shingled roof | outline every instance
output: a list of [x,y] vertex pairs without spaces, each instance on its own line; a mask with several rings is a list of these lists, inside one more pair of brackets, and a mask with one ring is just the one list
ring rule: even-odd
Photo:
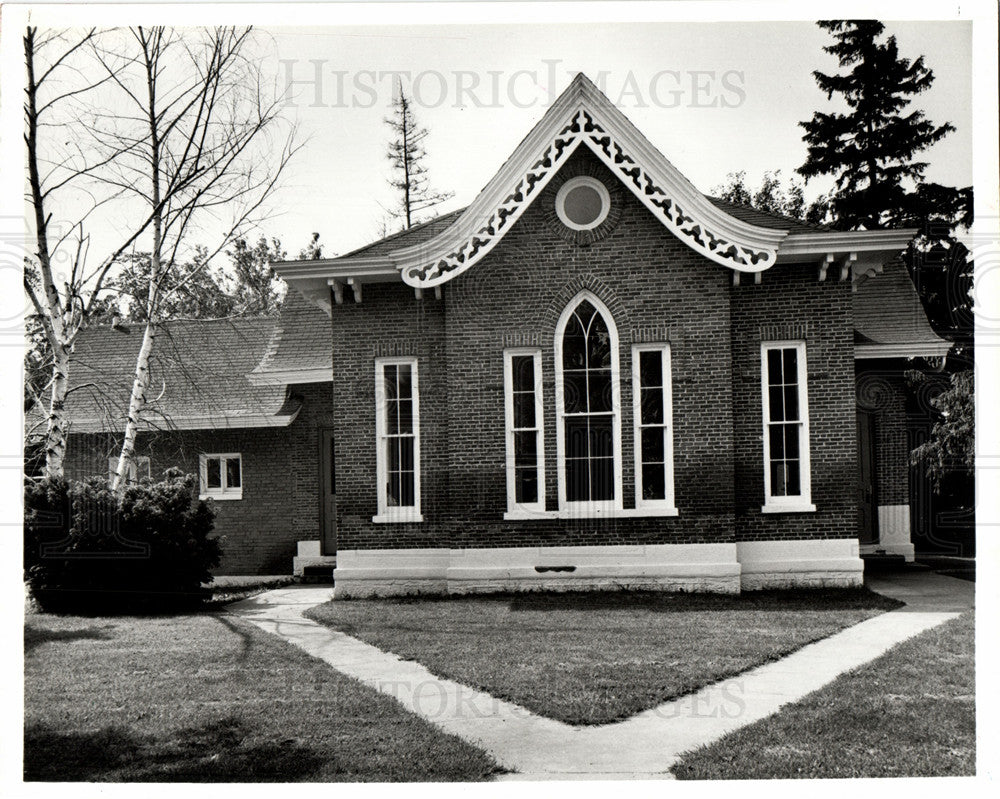
[[253,385],[325,382],[332,380],[332,332],[330,319],[322,309],[309,302],[297,291],[289,291],[261,362],[247,376]]
[[[172,321],[162,324],[150,361],[150,400],[139,429],[213,429],[282,426],[290,424],[298,412],[298,401],[287,399],[284,385],[253,386],[246,377],[263,358],[277,321],[271,318],[233,318],[213,320]],[[143,334],[143,324],[133,324],[127,333],[107,326],[96,326],[80,332],[71,358],[70,389],[66,404],[71,432],[118,432],[124,429],[134,369]]]
[[882,273],[861,278],[854,296],[855,337],[857,357],[910,357],[915,356],[944,357],[952,344],[938,336],[930,326],[926,313],[905,265],[899,260],[887,262]]

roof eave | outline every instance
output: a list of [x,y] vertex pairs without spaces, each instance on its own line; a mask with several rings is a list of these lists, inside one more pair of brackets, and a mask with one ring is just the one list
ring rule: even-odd
[[788,262],[806,260],[821,259],[829,255],[838,256],[853,253],[863,253],[870,255],[882,254],[890,258],[904,250],[918,233],[916,228],[879,231],[823,231],[790,234],[781,242],[777,256],[778,262]]
[[854,350],[854,360],[926,357],[947,357],[953,343],[943,340],[905,343],[892,343],[856,344]]
[[[155,425],[148,422],[140,422],[138,429],[143,432],[170,430],[178,431],[195,430],[210,430],[260,428],[277,428],[289,426],[297,417],[301,409],[300,407],[287,414],[210,415],[173,417],[161,425]],[[68,433],[109,433],[122,432],[124,426],[99,419],[81,419],[70,422]]]
[[283,370],[270,370],[258,372],[252,372],[247,375],[248,382],[255,386],[267,386],[332,382],[332,366],[320,366],[308,368]]

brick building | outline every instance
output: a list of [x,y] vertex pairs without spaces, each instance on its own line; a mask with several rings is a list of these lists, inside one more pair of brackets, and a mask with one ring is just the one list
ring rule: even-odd
[[[222,326],[255,338],[213,378],[220,408],[206,428],[196,429],[174,408],[171,437],[184,451],[159,451],[151,431],[142,451],[157,466],[174,460],[201,473],[203,494],[218,499],[218,528],[228,538],[222,572],[288,571],[296,545],[300,563],[334,561],[337,596],[523,588],[632,587],[733,592],[764,587],[854,585],[861,581],[860,547],[912,556],[909,534],[904,370],[913,358],[942,358],[949,345],[933,334],[899,256],[914,231],[833,232],[701,195],[582,74],[572,82],[468,207],[339,258],[275,264],[291,288],[281,319],[186,323],[199,331]],[[86,472],[85,456],[114,425],[106,420],[84,429],[74,420],[70,463]],[[116,334],[96,329],[86,341],[108,341]],[[238,345],[218,338],[214,351]]]

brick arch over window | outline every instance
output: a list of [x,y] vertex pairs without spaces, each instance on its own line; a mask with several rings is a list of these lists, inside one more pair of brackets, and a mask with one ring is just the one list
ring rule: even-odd
[[629,314],[626,307],[610,284],[598,277],[589,273],[580,275],[565,284],[559,289],[536,321],[536,328],[545,332],[547,345],[552,343],[555,330],[565,310],[575,298],[583,292],[588,292],[604,304],[612,316],[615,324],[619,330],[629,330],[631,326]]

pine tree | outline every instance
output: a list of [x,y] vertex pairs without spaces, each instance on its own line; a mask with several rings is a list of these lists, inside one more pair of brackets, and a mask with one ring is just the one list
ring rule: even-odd
[[397,208],[389,213],[393,218],[404,220],[406,230],[412,226],[418,213],[441,203],[454,196],[454,192],[434,192],[430,190],[424,160],[426,153],[423,144],[429,130],[420,126],[413,113],[412,102],[403,92],[401,84],[397,84],[397,90],[393,105],[393,115],[385,120],[393,132],[393,140],[388,144],[387,157],[394,169],[394,177],[387,182],[401,194]]
[[[823,49],[837,58],[845,73],[830,75],[814,70],[814,79],[830,100],[836,95],[851,109],[845,114],[815,112],[811,120],[799,123],[806,131],[804,138],[809,147],[806,161],[797,171],[806,178],[832,174],[837,182],[832,204],[838,227],[845,229],[872,229],[910,224],[927,214],[927,205],[919,188],[927,163],[914,158],[955,129],[950,123],[935,125],[919,110],[904,113],[912,97],[927,90],[933,83],[934,73],[924,65],[923,55],[912,61],[900,57],[894,36],[880,42],[885,27],[877,20],[821,21],[817,25],[831,33],[837,42]],[[955,218],[959,215],[960,193],[953,188],[945,199],[946,206],[936,206],[936,214]],[[935,187],[947,193],[946,187]]]

